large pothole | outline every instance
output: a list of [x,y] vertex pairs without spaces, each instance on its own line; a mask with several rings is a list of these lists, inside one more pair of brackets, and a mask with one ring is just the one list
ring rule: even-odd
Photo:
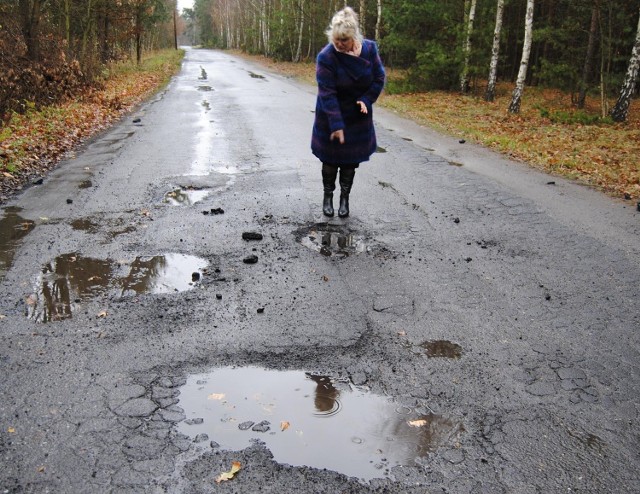
[[180,391],[179,404],[187,418],[178,425],[179,430],[196,441],[211,440],[225,450],[242,450],[256,440],[263,441],[279,463],[328,469],[365,480],[392,476],[392,467],[414,464],[417,458],[426,456],[440,447],[454,443],[464,430],[462,424],[450,418],[432,413],[427,406],[415,408],[404,406],[392,398],[374,394],[345,381],[301,371],[274,371],[251,367],[224,367],[205,374],[191,375]]

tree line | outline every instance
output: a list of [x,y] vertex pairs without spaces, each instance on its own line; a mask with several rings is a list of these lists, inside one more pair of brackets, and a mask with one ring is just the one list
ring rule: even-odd
[[177,0],[0,0],[0,116],[4,120],[14,112],[23,112],[30,107],[51,104],[72,96],[100,80],[106,67],[111,63],[129,59],[141,60],[143,50],[175,46],[174,15]]
[[[620,122],[627,118],[631,98],[637,95],[638,66],[640,55],[640,9],[637,0],[449,0],[354,0],[349,4],[358,12],[364,35],[378,42],[383,60],[387,66],[406,70],[406,78],[388,84],[387,91],[415,91],[438,89],[482,92],[486,100],[494,99],[497,81],[509,81],[515,84],[509,110],[517,113],[525,85],[555,88],[569,92],[576,107],[583,108],[587,95],[598,96],[602,113]],[[195,0],[194,7],[183,12],[193,43],[211,47],[240,49],[252,53],[289,61],[311,60],[327,42],[325,32],[332,14],[347,3],[343,0]],[[613,108],[608,108],[609,100],[618,94],[618,100]]]

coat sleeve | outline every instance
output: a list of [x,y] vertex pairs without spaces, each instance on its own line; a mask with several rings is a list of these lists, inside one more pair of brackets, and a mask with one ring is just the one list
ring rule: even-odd
[[336,67],[327,54],[321,53],[317,57],[316,72],[316,78],[318,86],[318,99],[321,110],[327,116],[331,133],[344,128],[345,127],[337,96]]
[[372,41],[368,41],[370,52],[370,59],[372,63],[373,81],[369,88],[360,99],[365,103],[371,111],[372,104],[376,102],[384,87],[386,74],[382,62],[380,58],[376,43]]

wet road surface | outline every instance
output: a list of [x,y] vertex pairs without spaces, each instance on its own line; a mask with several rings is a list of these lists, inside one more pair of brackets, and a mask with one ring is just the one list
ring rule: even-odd
[[[0,219],[0,447],[2,492],[315,492],[452,492],[456,493],[633,492],[640,490],[638,404],[640,393],[639,216],[630,205],[545,175],[376,109],[379,151],[357,171],[348,220],[322,217],[320,166],[308,150],[315,100],[314,90],[225,53],[189,49],[182,71],[167,89],[7,205]],[[238,460],[242,468],[235,478],[217,485],[216,478]]]

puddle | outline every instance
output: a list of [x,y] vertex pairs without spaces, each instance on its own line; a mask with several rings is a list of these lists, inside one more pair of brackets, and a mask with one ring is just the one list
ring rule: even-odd
[[95,222],[89,219],[85,218],[81,218],[72,221],[71,224],[72,228],[77,231],[82,231],[90,233],[96,233],[99,229],[99,225]]
[[205,199],[209,195],[210,191],[205,189],[204,190],[194,189],[187,189],[177,188],[164,195],[164,202],[176,206],[193,205]]
[[213,90],[214,89],[210,86],[206,85],[201,85],[196,88],[200,91],[209,92]]
[[385,148],[378,146],[377,145],[376,153],[385,153],[388,151]]
[[249,73],[250,77],[258,79],[266,79],[266,77],[262,75],[258,74],[255,73],[250,71]]
[[426,456],[444,445],[453,443],[464,430],[462,424],[446,417],[432,414],[428,408],[416,409],[400,405],[391,398],[373,394],[355,387],[349,383],[300,371],[273,371],[250,367],[246,368],[221,368],[210,373],[190,376],[180,391],[179,404],[188,419],[178,424],[179,431],[194,438],[199,434],[207,434],[210,440],[217,442],[222,449],[239,451],[247,447],[256,439],[264,442],[279,463],[328,469],[365,480],[392,476],[391,468],[400,465],[414,465],[416,458]]
[[452,166],[458,167],[462,167],[465,166],[461,163],[452,161],[449,161],[448,164]]
[[207,73],[205,69],[201,66],[200,67],[201,73],[199,77],[197,78],[200,80],[207,80]]
[[0,275],[4,274],[7,270],[11,267],[15,253],[19,246],[20,242],[26,235],[32,231],[35,226],[33,221],[24,219],[18,214],[23,209],[16,207],[9,207],[4,209],[4,216],[0,221]]
[[206,112],[210,111],[211,109],[210,103],[208,101],[204,100],[201,103],[201,104],[205,109]]
[[327,257],[336,256],[344,258],[349,256],[367,251],[367,246],[363,237],[350,232],[343,231],[341,227],[324,223],[315,225],[308,229],[300,230],[296,233],[297,240],[304,246]]
[[445,340],[434,340],[423,342],[420,346],[425,349],[428,357],[433,358],[444,358],[457,359],[461,357],[463,352],[461,346],[455,343]]
[[80,189],[84,189],[91,188],[93,185],[91,180],[85,180],[81,182],[78,187]]
[[[95,296],[108,293],[117,296],[125,296],[135,294],[158,294],[180,292],[192,289],[195,285],[191,278],[194,272],[202,273],[207,264],[206,260],[188,255],[171,253],[159,256],[138,257],[129,265],[109,260],[90,258],[77,253],[69,253],[58,257],[44,266],[34,280],[34,291],[27,299],[27,317],[39,322],[47,322],[71,318],[77,304]],[[128,266],[128,275],[122,276],[126,272]]]

